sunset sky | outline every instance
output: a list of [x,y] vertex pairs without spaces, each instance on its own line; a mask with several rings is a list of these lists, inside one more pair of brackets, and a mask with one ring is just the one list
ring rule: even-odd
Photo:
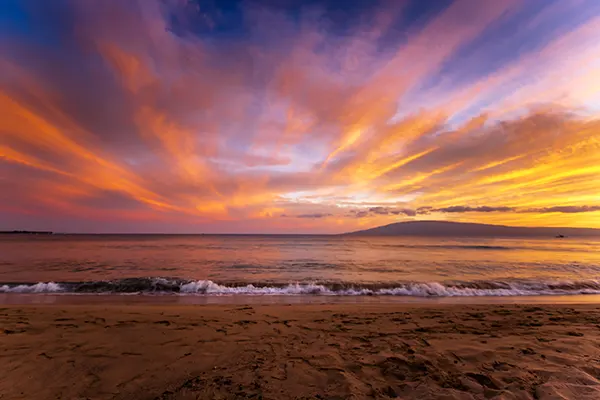
[[450,220],[528,226],[600,227],[600,0],[581,0],[281,1],[87,0],[0,1],[0,230],[24,229],[69,232],[264,233],[336,233],[407,220]]

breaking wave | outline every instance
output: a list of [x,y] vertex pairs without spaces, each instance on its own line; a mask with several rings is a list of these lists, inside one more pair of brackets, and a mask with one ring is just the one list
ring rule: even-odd
[[327,282],[274,283],[270,282],[234,282],[220,283],[209,280],[188,280],[172,278],[128,278],[119,280],[103,281],[71,282],[7,283],[0,283],[0,293],[54,293],[77,294],[91,293],[102,294],[168,294],[191,295],[325,295],[334,296],[402,296],[427,297],[513,296],[564,295],[593,294],[600,294],[600,281],[591,280],[581,281],[500,281],[436,282],[367,283]]
[[4,284],[0,285],[0,293],[44,293],[61,292],[64,290],[62,286],[56,283],[52,282],[44,283],[45,282],[41,282],[34,284]]

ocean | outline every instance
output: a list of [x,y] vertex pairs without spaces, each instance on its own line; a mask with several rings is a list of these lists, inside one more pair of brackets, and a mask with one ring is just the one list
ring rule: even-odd
[[446,238],[255,235],[5,235],[0,237],[0,292],[3,296],[25,294],[125,294],[216,297],[225,297],[234,295],[359,296],[433,298],[495,296],[539,296],[600,294],[600,239],[578,238],[549,239],[545,238]]

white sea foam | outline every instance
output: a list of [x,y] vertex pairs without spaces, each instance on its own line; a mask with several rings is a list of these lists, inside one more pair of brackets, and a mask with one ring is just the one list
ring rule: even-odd
[[0,293],[92,293],[119,294],[156,293],[194,295],[318,295],[337,296],[369,296],[454,297],[566,295],[587,294],[600,294],[600,281],[581,281],[577,282],[563,281],[522,281],[504,282],[486,281],[457,284],[434,282],[399,283],[394,286],[381,287],[376,284],[349,284],[295,283],[275,285],[267,283],[263,284],[231,285],[217,283],[209,280],[186,281],[158,278],[128,278],[117,281],[106,281],[71,283],[42,282],[27,284],[0,284]]
[[259,295],[303,295],[307,294],[322,295],[340,295],[349,296],[372,295],[429,297],[464,297],[487,296],[521,296],[554,295],[600,294],[600,287],[579,287],[569,282],[561,282],[561,288],[557,288],[555,284],[542,283],[528,284],[515,283],[503,288],[475,288],[446,285],[437,282],[421,283],[412,283],[390,288],[373,289],[362,287],[355,287],[333,290],[322,284],[290,284],[286,286],[257,286],[251,285],[231,287],[215,283],[209,280],[201,280],[180,285],[180,292],[187,294],[225,295],[230,294]]
[[290,295],[313,294],[336,294],[323,285],[315,284],[291,284],[282,287],[270,286],[255,286],[251,284],[244,286],[229,286],[221,285],[209,280],[201,280],[180,285],[180,293],[197,294],[215,294],[219,295],[228,294],[242,294],[265,295]]
[[53,282],[40,282],[35,284],[24,284],[12,286],[5,284],[0,287],[0,293],[48,293],[61,292],[65,289],[58,284]]

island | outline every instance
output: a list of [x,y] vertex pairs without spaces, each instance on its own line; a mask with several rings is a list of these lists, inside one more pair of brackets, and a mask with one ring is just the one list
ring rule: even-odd
[[554,238],[575,237],[600,237],[600,229],[586,228],[544,227],[524,227],[497,225],[474,223],[467,223],[443,221],[409,221],[405,222],[400,222],[374,228],[352,232],[344,233],[345,236],[416,236],[461,237],[550,237]]

